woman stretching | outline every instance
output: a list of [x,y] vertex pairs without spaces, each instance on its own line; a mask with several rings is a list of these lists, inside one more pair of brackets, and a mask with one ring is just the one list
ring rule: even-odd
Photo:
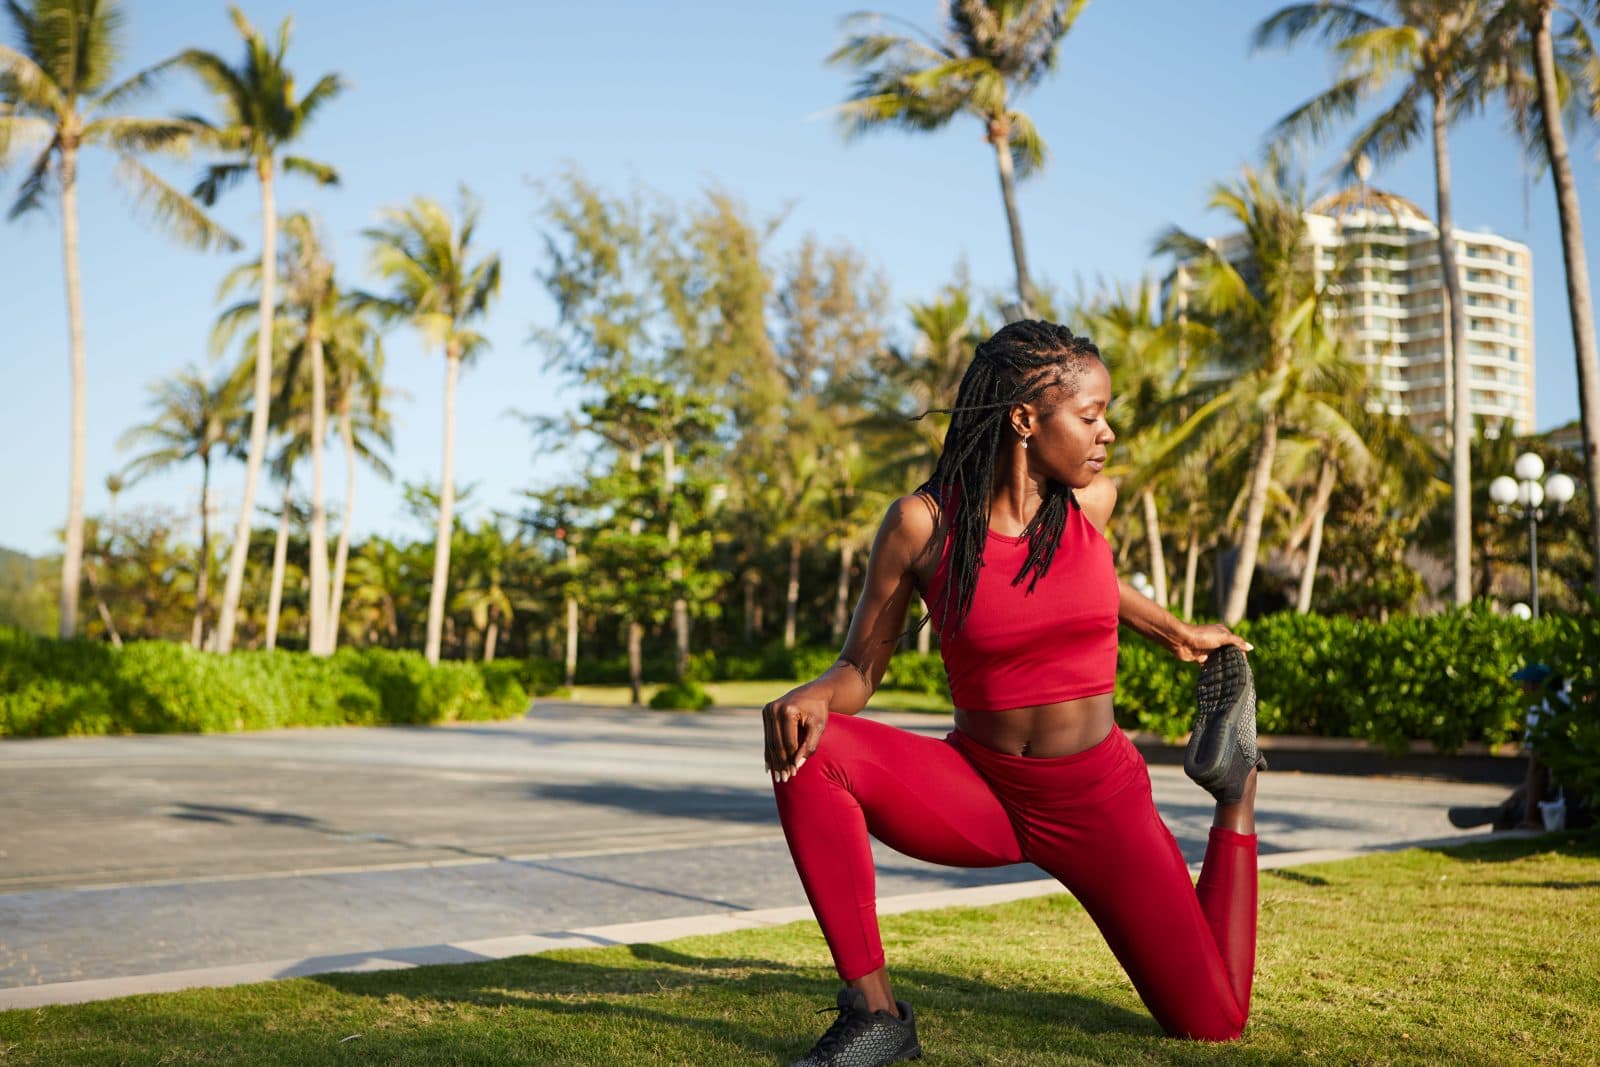
[[[1196,727],[1224,758],[1203,782],[1218,802],[1198,886],[1153,803],[1145,762],[1112,720],[1119,620],[1192,662],[1224,646],[1250,647],[1224,627],[1187,625],[1116,577],[1104,532],[1117,491],[1101,473],[1114,435],[1106,420],[1111,380],[1094,344],[1058,325],[1028,320],[1008,325],[978,347],[963,380],[935,474],[914,494],[892,503],[877,533],[844,650],[828,672],[764,707],[765,753],[789,850],[843,982],[837,1020],[798,1065],[879,1065],[920,1056],[911,1008],[893,998],[879,936],[870,836],[913,858],[956,867],[990,867],[1032,861],[1062,882],[1090,914],[1156,1020],[1171,1035],[1204,1040],[1233,1040],[1245,1027],[1254,966],[1257,878],[1253,807],[1258,766],[1253,702],[1244,701]],[[881,680],[915,593],[923,594],[940,640],[955,710],[955,730],[941,741],[855,717]]]

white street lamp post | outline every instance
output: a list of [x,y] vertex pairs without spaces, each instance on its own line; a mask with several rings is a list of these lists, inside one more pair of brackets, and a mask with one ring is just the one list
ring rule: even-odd
[[1544,475],[1544,463],[1540,456],[1530,451],[1517,456],[1514,465],[1514,477],[1502,475],[1492,480],[1489,489],[1490,498],[1502,513],[1509,512],[1527,520],[1529,537],[1531,618],[1537,619],[1540,613],[1538,577],[1537,524],[1546,517],[1541,507],[1547,499],[1559,511],[1575,494],[1575,482],[1570,476],[1559,472],[1552,475],[1541,484],[1539,480]]

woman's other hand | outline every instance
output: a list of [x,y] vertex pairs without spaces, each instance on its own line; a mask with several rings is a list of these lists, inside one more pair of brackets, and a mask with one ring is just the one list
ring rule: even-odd
[[827,722],[829,710],[825,687],[813,682],[796,688],[780,698],[765,705],[762,712],[765,744],[765,763],[776,784],[791,779],[809,756],[815,752]]

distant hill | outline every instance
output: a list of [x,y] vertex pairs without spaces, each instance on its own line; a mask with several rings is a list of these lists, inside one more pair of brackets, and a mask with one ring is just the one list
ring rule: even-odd
[[51,580],[55,568],[49,562],[0,546],[0,625],[10,625],[39,633],[54,633],[57,614],[55,583]]

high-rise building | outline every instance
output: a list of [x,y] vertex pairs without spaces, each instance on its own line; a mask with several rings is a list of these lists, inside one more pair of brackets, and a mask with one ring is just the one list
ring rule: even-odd
[[[1447,322],[1436,226],[1413,204],[1391,195],[1360,192],[1329,197],[1314,204],[1305,216],[1319,282],[1332,279],[1339,295],[1338,316],[1347,326],[1346,338],[1353,358],[1368,367],[1374,390],[1371,407],[1408,418],[1417,431],[1442,438],[1447,435],[1453,408],[1452,374],[1445,341]],[[1523,436],[1534,430],[1534,366],[1531,255],[1527,246],[1489,232],[1456,229],[1457,263],[1463,296],[1470,375],[1470,411],[1490,427]],[[1244,234],[1233,234],[1209,242],[1230,262],[1242,262],[1247,255]],[[1187,264],[1179,263],[1164,285],[1183,309],[1191,288]]]

